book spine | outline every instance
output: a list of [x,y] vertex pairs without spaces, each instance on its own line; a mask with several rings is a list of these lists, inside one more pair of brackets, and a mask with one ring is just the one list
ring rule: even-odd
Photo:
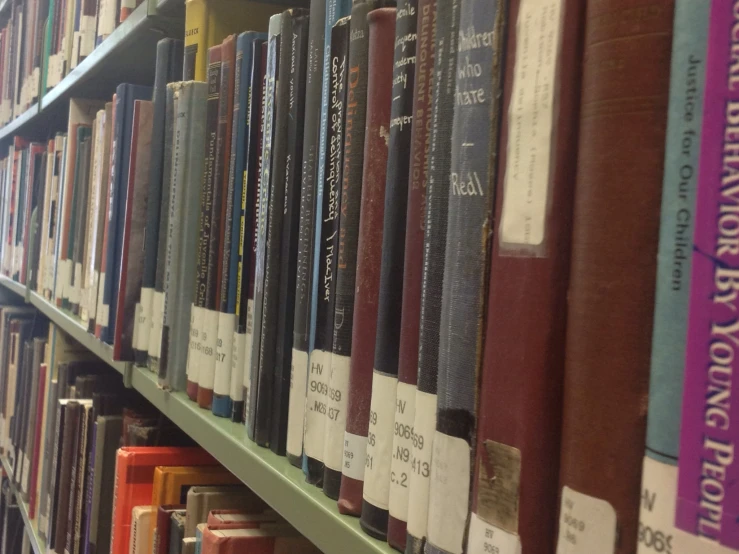
[[405,253],[405,237],[407,210],[411,139],[413,124],[413,96],[415,76],[417,24],[417,0],[403,0],[398,3],[393,70],[393,88],[389,136],[387,178],[383,227],[382,257],[376,340],[368,437],[374,438],[368,442],[362,514],[359,521],[363,529],[371,535],[384,540],[387,533],[390,479],[388,479],[393,453],[393,425],[395,418],[396,394],[403,297],[403,287],[392,285],[396,282],[403,282],[403,264]]
[[[469,506],[471,454],[476,422],[477,385],[482,356],[486,288],[488,279],[490,237],[496,177],[504,43],[507,18],[505,1],[492,5],[472,2],[461,6],[456,71],[457,76],[453,119],[449,203],[439,355],[439,381],[437,419],[430,479],[427,551],[436,552],[456,552],[462,548],[466,519],[457,509]],[[467,324],[468,331],[461,335],[451,331]],[[477,95],[475,99],[469,99],[470,92]],[[489,38],[483,41],[477,39],[481,35]],[[481,72],[476,68],[490,68]]]
[[739,95],[735,89],[739,69],[731,64],[739,39],[734,31],[739,18],[736,2],[713,1],[710,8],[705,71],[704,97],[697,178],[697,191],[689,302],[682,415],[680,431],[676,528],[732,549],[739,548],[739,532],[736,525],[736,515],[739,511],[739,498],[730,485],[739,471],[734,455],[736,416],[731,410],[731,375],[735,366],[732,330],[738,327],[732,282],[739,266],[739,254],[732,244],[732,211],[736,202],[733,193],[737,161],[733,154],[739,148],[735,126],[739,118]]
[[307,10],[293,10],[293,27],[290,35],[291,53],[287,78],[289,83],[288,101],[289,111],[287,125],[287,153],[284,178],[285,196],[284,219],[281,232],[280,261],[280,278],[278,291],[277,332],[270,439],[270,449],[279,455],[286,455],[289,401],[292,367],[293,327],[294,319],[301,190],[301,177],[305,107],[305,88],[307,65],[307,47],[309,18]]
[[206,298],[210,235],[214,230],[212,229],[211,214],[215,184],[214,177],[216,158],[216,146],[218,130],[218,110],[220,91],[220,47],[216,46],[209,50],[208,85],[208,94],[206,110],[206,137],[204,153],[205,163],[201,193],[201,210],[199,220],[199,236],[193,304],[191,311],[189,352],[187,364],[187,394],[191,400],[196,401],[197,397],[201,370],[208,360],[212,359],[213,351],[204,352],[211,341],[205,334],[206,314],[207,309]]
[[70,497],[72,492],[72,485],[73,469],[76,462],[76,447],[80,414],[82,406],[76,402],[69,402],[64,410],[67,412],[64,424],[64,438],[61,453],[59,474],[56,483],[56,498],[54,514],[55,523],[53,537],[53,547],[55,554],[63,554],[66,543]]
[[[698,539],[683,533],[675,533],[674,515],[676,510],[680,424],[685,366],[685,337],[687,332],[690,291],[690,272],[700,145],[693,137],[700,136],[701,127],[710,3],[697,3],[678,0],[675,4],[669,98],[660,222],[660,229],[650,370],[649,401],[647,420],[646,450],[642,470],[642,498],[654,498],[651,503],[641,502],[639,526],[652,533],[659,532],[672,537],[672,544],[693,539],[694,544],[680,545],[681,550],[690,551],[700,549]],[[639,553],[651,546],[644,532],[639,537]]]
[[[634,551],[634,544],[622,537],[637,537],[646,406],[653,317],[659,207],[664,165],[664,154],[674,2],[669,0],[648,4],[640,2],[588,3],[584,24],[583,73],[568,305],[560,474],[560,508],[558,549],[574,551],[573,540],[580,550],[623,554]],[[638,195],[639,203],[623,203],[614,211],[617,201]],[[632,263],[621,266],[613,261],[627,255]],[[620,24],[601,26],[604,17]],[[634,294],[635,282],[639,288],[638,298]],[[583,525],[570,526],[574,519]],[[637,129],[640,140],[633,140]]]
[[270,202],[272,162],[273,150],[275,109],[278,72],[281,20],[281,13],[270,18],[267,59],[262,107],[263,111],[263,134],[260,173],[258,214],[256,234],[254,305],[253,330],[249,374],[249,387],[248,414],[246,418],[248,436],[254,442],[256,435],[256,418],[260,354],[261,350],[263,308],[264,304],[264,284],[265,280],[269,206]]
[[295,299],[295,313],[293,327],[293,347],[291,369],[291,387],[288,412],[288,424],[286,454],[291,464],[297,467],[302,465],[305,405],[307,388],[308,360],[310,341],[311,306],[315,225],[315,200],[317,184],[316,179],[322,87],[322,69],[325,28],[326,0],[311,0],[306,72],[304,134],[302,161],[302,183],[300,199]]
[[329,388],[333,342],[336,289],[336,269],[339,245],[341,201],[342,165],[344,141],[344,120],[346,108],[346,90],[347,86],[350,18],[346,17],[338,20],[331,30],[330,83],[329,106],[326,134],[327,145],[324,161],[321,219],[321,238],[319,254],[318,293],[314,349],[310,352],[310,363],[308,393],[306,399],[306,427],[304,448],[307,457],[308,481],[319,486],[323,486],[325,440],[329,419],[338,416],[335,412],[328,410]]
[[361,514],[361,503],[366,461],[367,436],[370,416],[369,406],[370,402],[379,292],[385,193],[392,89],[392,74],[388,69],[393,61],[396,8],[378,8],[367,13],[369,36],[367,71],[367,102],[363,159],[361,201],[357,244],[356,285],[353,313],[350,370],[341,485],[338,506],[342,513],[357,515]]
[[323,487],[324,494],[338,501],[340,491],[346,421],[351,349],[360,208],[361,202],[367,102],[367,84],[369,33],[367,14],[380,3],[375,0],[354,4],[350,21],[345,102],[345,123],[342,159],[339,226],[339,238],[336,261],[334,321],[329,387],[330,394],[326,398],[327,410],[333,417],[327,417],[323,460],[325,464]]
[[431,110],[434,89],[432,75],[434,64],[434,37],[436,21],[436,0],[419,0],[417,22],[417,45],[412,114],[413,124],[410,140],[410,160],[404,259],[403,266],[403,285],[397,386],[391,467],[391,474],[398,477],[390,482],[389,500],[388,543],[401,552],[405,552],[407,531],[409,483],[413,469],[411,454],[413,446],[413,431],[418,363],[420,315],[425,224],[426,186],[430,142]]
[[194,80],[199,81],[208,81],[208,75],[208,41],[207,33],[208,11],[208,5],[206,0],[187,0],[185,7],[185,33],[183,67],[183,73],[182,77],[184,81]]
[[234,340],[234,353],[231,386],[232,409],[231,420],[243,423],[246,400],[244,383],[249,373],[248,369],[251,359],[251,332],[247,333],[247,329],[251,330],[254,274],[254,242],[255,236],[256,206],[258,202],[258,186],[259,178],[257,153],[261,146],[260,138],[262,106],[262,49],[265,44],[266,34],[261,33],[252,41],[251,62],[247,76],[248,86],[247,97],[248,107],[247,111],[248,133],[245,133],[246,152],[244,158],[243,180],[241,233],[240,260],[241,274],[238,278],[240,292],[237,288],[237,303],[236,310],[238,321],[237,331]]

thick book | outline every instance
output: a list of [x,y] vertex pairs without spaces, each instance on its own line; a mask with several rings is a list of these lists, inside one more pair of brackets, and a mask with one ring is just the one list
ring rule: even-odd
[[367,100],[362,177],[362,185],[357,247],[356,274],[356,292],[354,296],[350,368],[341,485],[338,504],[340,512],[360,516],[365,468],[367,438],[370,416],[371,387],[376,333],[382,249],[382,242],[388,149],[388,134],[392,97],[392,72],[387,70],[392,64],[394,47],[396,8],[378,8],[367,13],[369,37],[367,71]]
[[396,398],[391,467],[391,474],[398,476],[390,482],[389,500],[388,543],[401,552],[405,552],[407,532],[409,483],[414,467],[411,456],[414,440],[413,432],[418,364],[424,243],[427,175],[431,128],[431,110],[435,85],[433,76],[434,60],[434,33],[436,22],[436,0],[419,0],[417,8],[417,26],[416,57],[412,113],[413,123],[410,139],[407,208],[403,270],[403,281],[400,340],[398,355],[398,380]]
[[205,523],[211,510],[218,509],[239,508],[254,513],[262,513],[266,508],[266,504],[254,493],[243,485],[236,486],[194,486],[187,491],[186,506],[186,516],[184,537],[194,537],[196,528],[199,523]]
[[115,301],[117,305],[113,346],[113,360],[134,361],[134,331],[136,308],[136,299],[140,292],[143,261],[148,193],[149,166],[151,157],[153,102],[138,99],[134,103],[132,125],[130,154],[128,162],[128,181],[124,184],[126,191],[126,201],[119,215],[122,223],[121,262],[119,278],[118,293]]
[[109,189],[108,221],[108,235],[105,272],[101,274],[100,281],[103,291],[102,297],[103,303],[102,317],[96,318],[96,325],[101,328],[100,339],[112,345],[115,334],[117,307],[117,300],[119,293],[125,219],[125,209],[128,199],[127,188],[131,147],[131,135],[135,100],[150,100],[152,92],[150,87],[122,83],[116,88],[115,111],[115,121],[112,140]]
[[[699,140],[691,140],[684,144],[684,137],[699,136],[701,131],[708,31],[711,4],[677,0],[675,4],[669,98],[660,220],[660,234],[657,260],[654,319],[650,368],[649,402],[647,415],[646,448],[642,471],[642,498],[649,498],[650,502],[641,502],[638,526],[662,532],[671,537],[674,550],[678,539],[687,551],[699,551],[706,546],[705,540],[677,531],[674,519],[676,509],[680,434],[688,311],[690,290],[690,272],[696,195],[700,147]],[[639,536],[639,553],[652,545],[646,533]],[[691,79],[690,97],[696,99],[689,104],[685,103],[685,78]]]
[[191,269],[196,263],[198,236],[198,226],[194,224],[200,213],[202,177],[205,160],[200,153],[204,151],[205,137],[207,90],[207,84],[192,81],[183,83],[177,94],[177,114],[175,134],[180,140],[175,150],[175,164],[173,164],[171,190],[176,190],[176,197],[171,193],[169,224],[167,231],[167,289],[165,295],[159,379],[160,385],[173,390],[185,390],[187,386],[186,368],[188,351],[188,340],[190,328],[185,322],[191,322],[192,296],[196,275]]
[[284,179],[285,185],[284,217],[281,232],[280,255],[280,277],[278,291],[276,347],[273,380],[272,414],[270,428],[270,449],[280,455],[286,455],[286,449],[292,361],[293,332],[300,210],[304,120],[305,112],[305,87],[307,67],[307,43],[309,31],[309,15],[307,10],[292,10],[292,43],[287,80],[289,84],[286,160]]
[[[568,300],[560,476],[560,510],[558,548],[560,552],[594,551],[621,554],[633,552],[638,530],[641,472],[643,461],[661,193],[662,188],[674,1],[644,2],[640,1],[589,3],[586,12],[579,139]],[[603,17],[619,21],[619,26],[602,25]],[[624,198],[639,198],[639,202],[620,202]],[[629,264],[613,263],[628,256]],[[583,523],[575,527],[570,523],[575,520]]]
[[345,102],[345,123],[342,159],[338,254],[336,258],[334,320],[329,386],[329,390],[334,391],[326,400],[328,408],[334,417],[327,418],[323,459],[325,464],[323,487],[325,495],[338,500],[340,491],[348,401],[357,258],[357,245],[359,230],[366,123],[369,34],[367,14],[380,5],[379,1],[372,1],[357,3],[353,6],[350,23]]
[[260,158],[257,218],[255,225],[255,236],[256,250],[254,254],[254,300],[253,331],[251,341],[251,357],[248,361],[249,365],[245,370],[249,375],[245,417],[248,437],[254,441],[256,436],[256,418],[257,398],[262,331],[268,226],[268,219],[271,187],[272,160],[274,143],[277,87],[281,25],[281,13],[271,17],[267,45],[267,57],[264,78],[262,109],[262,145]]
[[[584,1],[566,1],[548,15],[526,0],[510,2],[503,109],[496,202],[497,239],[493,243],[489,286],[485,348],[481,375],[475,467],[472,483],[472,512],[468,544],[480,544],[486,541],[502,549],[507,542],[518,543],[524,550],[542,554],[552,552],[556,533],[558,493],[557,484],[566,319],[569,266],[579,106]],[[528,71],[533,59],[547,60],[535,76]],[[533,168],[526,176],[518,171],[519,166]],[[531,144],[531,149],[521,150],[517,144]],[[509,499],[517,509],[511,510],[503,499]],[[535,105],[539,111],[536,119],[531,115]],[[556,50],[556,57],[543,55]],[[539,93],[529,94],[536,87]]]
[[221,88],[221,46],[215,46],[209,50],[208,81],[208,89],[204,153],[205,162],[201,192],[201,210],[199,218],[199,237],[197,251],[196,276],[193,304],[191,311],[191,335],[187,367],[187,394],[192,401],[199,401],[199,383],[203,373],[211,374],[215,366],[215,343],[216,337],[209,333],[217,323],[217,312],[214,312],[215,292],[216,281],[209,278],[210,242],[211,235],[217,231],[212,224],[212,212],[215,195],[221,192],[215,181],[217,158],[217,150],[219,103]]
[[132,521],[130,529],[129,548],[130,554],[146,554],[151,552],[151,548],[147,541],[148,537],[150,536],[152,524],[155,522],[156,510],[154,506],[147,505],[143,506],[135,506],[132,510],[131,517]]
[[390,481],[388,477],[393,456],[393,426],[395,419],[397,381],[403,300],[403,283],[410,158],[411,134],[414,125],[413,98],[416,59],[417,13],[417,0],[402,0],[398,3],[395,33],[395,47],[393,67],[393,82],[383,226],[382,255],[372,387],[368,436],[375,438],[367,444],[367,466],[364,479],[363,504],[360,524],[365,531],[376,538],[385,539],[387,534]]
[[326,134],[326,148],[322,186],[322,201],[320,227],[320,244],[317,253],[319,260],[317,309],[314,347],[310,354],[309,384],[306,399],[306,425],[304,449],[307,459],[308,481],[319,486],[323,486],[325,443],[330,423],[336,415],[335,409],[329,405],[330,393],[329,389],[333,343],[336,291],[336,276],[339,251],[340,219],[342,198],[341,194],[348,70],[350,15],[338,20],[330,31],[330,82],[329,107]]
[[235,329],[232,341],[230,388],[229,392],[231,413],[226,416],[239,423],[243,420],[244,402],[243,392],[244,370],[249,360],[246,356],[246,336],[247,316],[250,312],[248,302],[252,258],[251,253],[255,191],[257,182],[255,174],[258,127],[261,113],[261,91],[259,77],[261,62],[261,46],[268,36],[264,33],[246,32],[239,35],[237,41],[235,98],[232,146],[232,163],[234,194],[234,222],[232,231],[231,278],[234,291],[232,299],[233,305],[229,305],[235,316]]
[[291,464],[297,467],[302,466],[305,405],[310,344],[311,306],[314,250],[313,245],[316,222],[314,217],[315,211],[316,180],[322,87],[322,69],[324,45],[326,0],[311,0],[307,50],[307,67],[305,85],[305,112],[303,124],[303,145],[301,175],[301,191],[299,215],[294,317],[293,326],[293,350],[291,356],[291,386],[289,399],[286,450],[287,457]]
[[161,207],[162,191],[169,184],[163,181],[166,110],[167,84],[182,79],[183,40],[164,38],[157,43],[155,78],[152,93],[153,112],[152,121],[152,144],[149,168],[145,239],[140,298],[135,323],[138,329],[136,333],[137,342],[134,346],[134,355],[137,366],[145,366],[147,359],[152,297],[155,283],[159,234],[159,220]]
[[[454,552],[462,548],[470,496],[470,479],[478,397],[478,377],[481,366],[490,251],[493,219],[502,90],[507,2],[483,3],[461,3],[457,55],[457,76],[451,146],[450,184],[440,332],[437,418],[430,478],[427,552]],[[467,70],[476,64],[486,69],[481,72]],[[478,32],[490,40],[478,41]]]
[[92,492],[88,516],[87,546],[85,551],[91,554],[102,554],[110,551],[110,541],[112,529],[111,522],[113,502],[110,501],[114,491],[116,452],[119,446],[120,437],[122,432],[122,419],[120,415],[99,416],[95,423],[95,450]]

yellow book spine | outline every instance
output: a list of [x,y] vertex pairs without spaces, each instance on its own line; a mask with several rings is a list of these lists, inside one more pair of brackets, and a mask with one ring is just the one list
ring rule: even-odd
[[207,71],[208,25],[208,2],[204,0],[186,0],[184,60],[184,80],[206,81]]

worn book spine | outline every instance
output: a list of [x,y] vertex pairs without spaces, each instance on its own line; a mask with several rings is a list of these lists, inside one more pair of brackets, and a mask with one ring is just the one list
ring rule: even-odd
[[306,411],[305,452],[308,464],[308,481],[319,486],[323,485],[325,443],[328,420],[337,415],[334,410],[328,411],[328,401],[331,395],[329,389],[335,312],[336,272],[339,245],[343,148],[344,144],[344,121],[346,109],[346,92],[348,67],[350,16],[338,20],[331,30],[330,89],[326,137],[327,145],[325,158],[321,216],[321,240],[318,252],[319,260],[317,311],[314,348],[310,355],[310,364]]
[[249,372],[249,378],[246,422],[248,437],[255,441],[256,431],[256,416],[259,370],[259,363],[262,334],[262,324],[264,301],[264,287],[267,245],[269,205],[270,201],[274,137],[276,92],[277,88],[281,21],[281,13],[270,18],[268,41],[268,49],[264,80],[264,94],[262,103],[263,119],[263,128],[258,207],[256,226],[256,238],[253,328],[251,357],[249,367],[244,370]]
[[202,81],[207,81],[208,75],[208,2],[204,0],[188,0],[185,4],[185,35],[182,80],[187,81],[193,80]]
[[[705,63],[704,97],[697,178],[697,189],[687,331],[684,386],[680,431],[676,523],[678,529],[730,549],[739,549],[739,530],[736,523],[739,512],[739,497],[732,485],[739,471],[734,455],[737,417],[731,408],[732,398],[731,376],[735,367],[733,330],[737,328],[736,303],[732,282],[739,266],[739,253],[733,245],[732,230],[736,200],[734,193],[739,167],[735,153],[739,147],[739,136],[736,125],[739,120],[739,93],[735,87],[739,77],[739,68],[733,63],[739,44],[736,28],[739,23],[739,3],[732,1],[713,1],[710,8]],[[691,142],[682,139],[683,150]]]
[[65,413],[63,432],[63,441],[60,447],[59,468],[53,491],[56,499],[54,503],[54,523],[53,532],[50,536],[54,543],[48,545],[58,554],[63,554],[66,542],[67,516],[71,484],[70,479],[74,454],[74,446],[76,433],[82,407],[78,402],[70,402],[62,408]]
[[[510,2],[499,162],[496,202],[497,239],[493,242],[483,366],[481,375],[475,466],[472,483],[472,512],[467,543],[483,549],[485,544],[504,550],[511,544],[535,554],[553,553],[556,533],[558,493],[557,484],[566,320],[560,316],[566,311],[580,90],[583,18],[586,4],[580,0],[542,4],[525,0]],[[535,74],[528,71],[533,63],[539,68]],[[525,175],[517,169],[529,167]]]
[[300,202],[295,297],[295,313],[293,327],[293,343],[286,454],[291,464],[297,467],[302,466],[305,403],[310,345],[311,306],[314,248],[316,179],[322,87],[322,71],[325,25],[326,0],[311,0],[306,72],[304,134],[302,161],[302,182]]
[[153,372],[159,374],[161,369],[160,364],[163,329],[165,297],[168,283],[167,260],[167,241],[170,225],[169,219],[174,145],[174,136],[176,124],[175,102],[175,96],[182,86],[180,82],[167,83],[166,90],[165,122],[162,179],[162,185],[158,218],[157,248],[154,284],[151,301],[151,308],[148,328],[150,329],[148,342],[147,359],[147,367]]
[[415,76],[417,24],[417,0],[405,0],[398,2],[393,69],[393,83],[384,213],[380,291],[370,410],[371,415],[368,436],[374,438],[368,442],[362,514],[359,522],[363,529],[376,538],[385,539],[387,532],[390,482],[388,478],[393,454],[393,425],[395,418],[396,395],[403,299],[403,287],[395,283],[403,283],[404,257],[410,159],[411,135],[413,124],[413,96]]
[[[461,552],[470,497],[471,457],[474,438],[479,375],[482,359],[484,324],[495,189],[502,89],[507,2],[485,3],[472,2],[461,5],[458,42],[451,157],[450,183],[439,355],[437,425],[433,440],[433,452],[430,479],[427,552]],[[481,72],[476,67],[488,68]]]
[[357,245],[356,278],[356,292],[354,298],[349,382],[341,484],[338,506],[342,513],[356,515],[361,513],[362,495],[365,467],[367,436],[369,426],[372,377],[376,332],[379,291],[388,146],[388,139],[392,94],[392,72],[388,70],[393,61],[396,8],[378,8],[367,13],[369,35],[367,73],[367,104],[364,142],[361,199]]
[[638,553],[649,553],[657,532],[669,538],[674,551],[699,551],[705,543],[703,539],[678,531],[675,527],[674,517],[676,508],[681,414],[685,365],[685,338],[688,325],[691,255],[695,218],[700,142],[691,138],[701,133],[710,2],[700,3],[677,0],[675,5],[669,99],[660,221],[660,229],[650,370],[649,401],[647,420],[646,450],[642,470],[642,497],[652,501],[641,501],[639,524],[645,531],[639,535]]
[[327,409],[333,417],[326,418],[326,434],[323,459],[325,464],[323,486],[324,494],[338,501],[340,491],[343,460],[351,354],[357,256],[357,246],[361,201],[367,103],[367,85],[369,32],[367,14],[381,3],[374,0],[353,5],[350,23],[345,101],[345,123],[342,159],[339,226],[339,237],[335,275],[336,286],[329,386],[330,393],[326,398]]
[[242,214],[241,252],[240,257],[241,274],[239,278],[240,292],[237,292],[237,303],[236,310],[238,321],[237,331],[234,339],[235,347],[231,386],[232,407],[231,420],[243,423],[246,397],[244,384],[249,372],[251,357],[251,347],[253,303],[255,227],[259,177],[258,164],[258,152],[261,147],[262,87],[263,75],[262,50],[266,43],[266,34],[261,33],[252,41],[252,59],[247,78],[248,92],[248,108],[247,112],[248,132],[244,139],[246,148],[243,173]]
[[171,82],[180,80],[182,73],[183,41],[166,37],[157,43],[156,67],[152,98],[154,108],[152,128],[152,148],[149,172],[149,188],[147,204],[145,241],[141,291],[136,320],[139,332],[135,333],[137,340],[134,350],[135,361],[138,366],[145,366],[147,360],[152,297],[154,290],[156,273],[159,236],[159,221],[163,189],[169,185],[163,179],[163,167],[164,163],[167,86]]
[[431,128],[431,111],[434,89],[433,71],[434,65],[434,43],[436,19],[436,0],[419,0],[418,4],[415,85],[412,110],[413,124],[410,140],[410,166],[408,176],[408,201],[406,221],[401,324],[398,358],[398,379],[392,449],[391,474],[397,477],[390,482],[389,501],[388,544],[404,553],[406,545],[410,478],[414,469],[411,456],[414,441],[413,430],[417,382],[423,261],[425,225],[426,187]]
[[[568,301],[560,477],[561,496],[558,552],[634,553],[637,535],[653,316],[661,189],[663,174],[674,1],[664,0],[657,2],[632,1],[588,3],[586,12],[579,140]],[[623,203],[621,199],[639,197],[639,203]],[[628,257],[630,264],[613,263]],[[603,21],[615,21],[618,25],[603,25]]]
[[[204,152],[205,163],[201,193],[201,211],[199,219],[199,239],[197,252],[196,277],[190,323],[190,339],[187,366],[187,394],[191,400],[197,401],[201,370],[207,371],[204,366],[213,359],[213,341],[207,336],[206,325],[209,321],[205,321],[208,308],[208,268],[210,237],[214,230],[212,226],[212,208],[216,185],[214,178],[215,171],[218,128],[219,102],[221,81],[220,76],[221,69],[220,46],[209,48],[208,83],[208,92],[206,118],[206,134]],[[210,300],[214,300],[212,293]]]
[[309,15],[308,10],[293,10],[292,46],[288,78],[289,86],[289,110],[287,126],[287,153],[284,179],[285,193],[284,217],[281,234],[280,273],[277,314],[277,338],[273,384],[272,417],[270,429],[270,449],[283,457],[286,453],[289,401],[291,378],[294,315],[301,190],[301,177],[305,107],[305,88],[307,65],[307,50]]

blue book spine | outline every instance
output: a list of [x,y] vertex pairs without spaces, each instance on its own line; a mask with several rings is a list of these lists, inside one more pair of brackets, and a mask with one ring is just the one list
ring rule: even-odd
[[152,95],[152,87],[121,83],[116,90],[114,141],[114,157],[111,169],[109,216],[108,228],[112,235],[108,239],[103,298],[103,304],[108,307],[108,324],[102,329],[101,340],[112,345],[115,331],[116,301],[119,291],[119,280],[122,263],[121,259],[124,221],[117,216],[124,213],[127,199],[127,189],[125,185],[128,181],[133,111],[134,100],[150,100]]

